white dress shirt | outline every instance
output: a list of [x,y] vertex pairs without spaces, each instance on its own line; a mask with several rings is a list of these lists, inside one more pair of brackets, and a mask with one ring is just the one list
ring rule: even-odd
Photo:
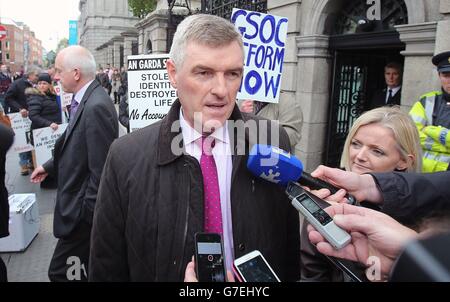
[[86,84],[76,93],[74,98],[77,103],[80,104],[84,96],[84,95],[88,88],[94,80],[93,80],[91,81],[90,81]]
[[[224,247],[225,263],[227,270],[232,271],[232,265],[234,257],[234,250],[232,226],[231,207],[230,193],[231,189],[232,161],[231,151],[232,149],[230,142],[227,123],[226,121],[224,126],[214,131],[211,136],[215,138],[215,145],[211,152],[215,161],[218,174],[218,179],[220,194],[221,207],[223,231],[223,243]],[[180,109],[180,124],[182,132],[184,145],[186,153],[196,158],[200,164],[201,152],[200,144],[195,141],[201,139],[202,134],[198,132],[188,124],[183,115],[182,109]]]
[[389,90],[392,90],[392,97],[394,97],[397,92],[401,89],[401,86],[396,86],[398,87],[392,88],[387,87],[386,91],[385,104],[387,104],[389,97]]

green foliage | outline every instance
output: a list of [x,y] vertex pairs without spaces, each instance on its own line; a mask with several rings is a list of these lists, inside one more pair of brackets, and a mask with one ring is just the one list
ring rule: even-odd
[[61,39],[58,43],[56,53],[57,53],[61,50],[67,47],[68,47],[68,39],[66,38]]
[[138,17],[139,18],[144,18],[147,14],[151,12],[156,8],[157,0],[128,0],[129,7],[134,16]]

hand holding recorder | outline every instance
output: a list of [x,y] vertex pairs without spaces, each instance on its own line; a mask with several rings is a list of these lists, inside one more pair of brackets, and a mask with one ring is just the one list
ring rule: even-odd
[[346,246],[339,250],[337,250],[327,241],[323,235],[310,225],[308,226],[309,238],[312,243],[316,245],[318,251],[325,255],[353,261],[357,261],[366,266],[370,266],[372,263],[369,258],[373,256],[380,261],[381,276],[382,280],[386,280],[395,259],[408,241],[417,238],[417,233],[409,228],[405,227],[389,216],[380,212],[366,208],[353,206],[346,204],[337,204],[324,209],[330,215],[337,226],[351,233],[351,242]]

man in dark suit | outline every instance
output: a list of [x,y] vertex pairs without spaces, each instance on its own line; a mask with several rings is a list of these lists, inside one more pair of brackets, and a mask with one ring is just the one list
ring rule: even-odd
[[391,62],[386,65],[384,69],[384,74],[386,85],[387,87],[381,90],[377,90],[368,100],[368,105],[366,106],[366,110],[370,110],[376,108],[384,106],[389,106],[400,105],[401,97],[402,66],[395,62]]
[[[8,194],[7,190],[5,186],[5,170],[6,154],[8,150],[11,146],[13,142],[14,138],[14,132],[7,126],[0,122],[0,238],[9,236],[9,211]],[[0,257],[0,282],[7,282],[7,274],[6,267],[2,259]]]
[[[253,176],[247,169],[248,149],[260,139],[290,151],[290,142],[285,130],[276,123],[252,115],[242,114],[236,103],[236,96],[242,80],[244,56],[242,37],[232,23],[217,16],[197,14],[188,17],[179,24],[173,42],[167,68],[172,86],[177,89],[179,97],[163,120],[118,139],[111,147],[102,177],[94,217],[89,273],[89,281],[183,281],[185,270],[195,251],[194,234],[198,232],[222,233],[226,268],[230,271],[234,259],[254,250],[260,250],[282,281],[299,280],[300,263],[299,220],[297,211],[290,205],[283,188]],[[253,131],[247,131],[249,125],[254,125]]]
[[80,46],[71,46],[61,51],[58,55],[55,62],[55,80],[61,82],[64,91],[73,93],[74,97],[70,107],[70,120],[66,131],[55,144],[54,158],[36,169],[31,176],[32,182],[40,182],[49,174],[56,175],[58,183],[58,187],[54,218],[54,235],[59,239],[49,269],[49,277],[51,281],[87,281],[87,274],[90,244],[91,226],[100,178],[109,148],[114,139],[118,137],[118,130],[117,113],[108,95],[95,79],[95,71],[96,63],[91,53],[86,49]]

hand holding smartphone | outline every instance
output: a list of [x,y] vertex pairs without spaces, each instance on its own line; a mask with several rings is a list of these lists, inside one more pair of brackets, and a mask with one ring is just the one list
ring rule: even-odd
[[234,272],[238,278],[242,282],[280,282],[280,280],[275,273],[261,253],[257,249],[235,260],[233,266]]
[[220,234],[210,233],[197,233],[195,236],[195,252],[196,272],[197,278],[199,282],[225,282],[225,270],[222,240]]

